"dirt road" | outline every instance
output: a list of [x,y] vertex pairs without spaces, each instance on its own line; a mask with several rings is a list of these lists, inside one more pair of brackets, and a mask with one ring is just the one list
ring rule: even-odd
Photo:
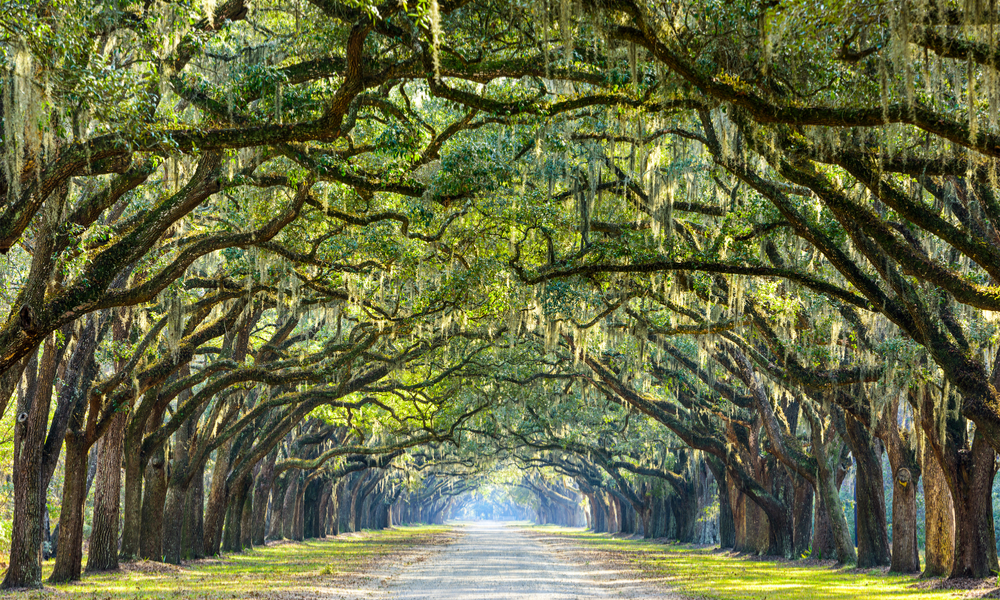
[[492,522],[474,522],[464,526],[457,541],[417,562],[397,567],[383,574],[378,583],[379,590],[368,597],[401,600],[437,599],[442,600],[544,600],[625,599],[665,599],[676,600],[680,597],[653,590],[646,582],[634,580],[631,574],[577,561],[573,557],[511,527]]

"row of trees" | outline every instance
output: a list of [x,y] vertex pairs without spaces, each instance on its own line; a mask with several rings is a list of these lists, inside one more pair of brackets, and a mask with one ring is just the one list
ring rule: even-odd
[[[5,253],[0,294],[0,414],[12,422],[13,528],[5,587],[38,586],[49,489],[62,479],[53,581],[79,578],[88,531],[87,569],[104,570],[138,557],[167,560],[239,550],[273,537],[315,537],[341,529],[443,519],[500,459],[534,474],[514,479],[545,522],[578,523],[581,497],[591,528],[704,541],[795,558],[807,550],[848,563],[918,571],[917,488],[923,482],[927,522],[925,573],[985,578],[998,568],[991,493],[1000,441],[999,206],[995,197],[998,93],[993,8],[983,5],[778,2],[511,2],[343,3],[331,1],[62,3],[55,5],[10,1],[3,3],[3,169],[0,175],[0,251]],[[852,539],[839,492],[849,462],[857,472],[857,543]],[[883,453],[893,480],[891,546],[883,486]]]

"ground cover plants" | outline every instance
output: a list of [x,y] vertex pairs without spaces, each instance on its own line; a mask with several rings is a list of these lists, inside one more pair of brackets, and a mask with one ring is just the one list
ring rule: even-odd
[[851,598],[882,600],[924,599],[929,600],[992,597],[999,588],[996,581],[965,582],[958,586],[950,586],[942,579],[924,580],[909,574],[890,573],[885,569],[858,569],[851,566],[836,565],[834,561],[794,561],[720,551],[716,548],[686,545],[655,540],[640,540],[569,530],[559,527],[535,527],[533,531],[544,538],[559,537],[558,548],[568,541],[583,548],[581,556],[593,561],[636,568],[659,585],[679,592],[687,598],[709,600],[829,600]]
[[[389,530],[360,532],[302,542],[282,542],[246,553],[197,561],[181,566],[145,561],[139,562],[120,572],[92,574],[77,582],[47,586],[44,591],[28,594],[27,598],[88,599],[141,599],[172,598],[180,600],[257,598],[271,600],[291,600],[340,593],[349,594],[378,568],[413,559],[414,550],[448,542],[450,528],[439,526],[405,526]],[[45,565],[45,572],[52,568],[52,563]]]

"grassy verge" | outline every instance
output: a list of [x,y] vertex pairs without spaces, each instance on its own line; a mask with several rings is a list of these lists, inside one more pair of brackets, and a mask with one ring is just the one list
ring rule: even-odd
[[921,581],[913,576],[886,574],[876,570],[871,572],[791,561],[768,560],[755,557],[743,557],[702,548],[618,538],[576,530],[550,527],[538,527],[533,530],[557,543],[572,542],[583,549],[587,560],[614,563],[638,568],[647,576],[666,585],[690,598],[720,600],[818,600],[851,599],[900,600],[906,599],[933,600],[979,597],[996,591],[996,581],[981,583],[972,589],[941,589],[941,581]]
[[[17,594],[19,598],[44,599],[133,599],[160,598],[191,599],[268,598],[285,600],[322,597],[334,598],[351,595],[369,572],[387,559],[404,560],[417,553],[418,547],[446,543],[449,527],[399,527],[393,530],[342,535],[321,540],[283,543],[221,558],[196,561],[178,567],[145,561],[124,566],[120,572],[85,575],[82,581],[71,584],[47,585],[43,590]],[[52,570],[51,560],[46,562],[45,577]]]

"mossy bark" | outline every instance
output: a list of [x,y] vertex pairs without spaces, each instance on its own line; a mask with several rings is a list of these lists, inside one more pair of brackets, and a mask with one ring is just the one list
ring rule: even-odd
[[887,566],[891,563],[891,555],[889,543],[886,517],[883,476],[880,448],[867,427],[848,414],[845,418],[849,443],[857,467],[856,492],[856,526],[858,566],[864,568]]
[[922,576],[929,577],[945,576],[950,573],[954,556],[955,532],[955,517],[951,494],[943,471],[930,445],[925,442],[922,457],[922,467],[925,504],[925,568]]
[[144,481],[144,490],[141,513],[142,517],[140,551],[140,557],[148,560],[159,561],[163,560],[164,552],[164,524],[165,502],[167,490],[164,449],[161,445],[148,462],[145,470]]
[[89,446],[76,433],[70,433],[66,439],[65,476],[63,485],[58,543],[55,564],[49,581],[54,583],[78,580],[81,576],[85,497]]
[[993,577],[999,570],[993,519],[992,486],[996,472],[995,463],[995,451],[980,435],[976,435],[971,450],[960,452],[952,479],[952,494],[956,525],[954,558],[949,578],[970,578],[979,579]]

